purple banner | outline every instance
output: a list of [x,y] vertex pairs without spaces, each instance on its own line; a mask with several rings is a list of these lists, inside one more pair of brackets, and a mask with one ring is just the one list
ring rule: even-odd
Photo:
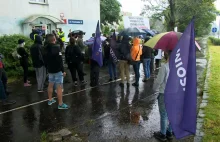
[[99,65],[101,67],[103,64],[103,57],[102,48],[101,35],[100,30],[99,21],[98,21],[96,29],[96,35],[94,41],[94,43],[92,49],[92,59],[96,61]]
[[170,122],[174,133],[176,138],[180,139],[185,137],[196,133],[196,125],[197,91],[197,85],[196,62],[196,54],[195,39],[194,24],[194,20],[192,20],[181,37],[177,45],[173,51],[170,57],[170,73],[168,78],[166,87],[165,92],[165,103],[168,116]]

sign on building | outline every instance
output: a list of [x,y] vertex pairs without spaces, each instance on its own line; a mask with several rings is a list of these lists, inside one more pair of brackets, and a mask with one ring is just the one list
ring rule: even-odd
[[78,20],[68,19],[68,24],[83,24],[83,20]]
[[132,27],[130,28],[136,27],[142,29],[150,29],[150,26],[149,19],[143,17],[129,16],[124,16],[123,18],[124,24],[124,28],[128,28]]

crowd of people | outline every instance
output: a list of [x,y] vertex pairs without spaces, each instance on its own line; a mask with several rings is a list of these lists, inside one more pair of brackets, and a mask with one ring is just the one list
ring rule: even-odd
[[[90,75],[90,86],[95,86],[99,85],[99,70],[100,68],[96,61],[92,60],[92,51],[93,41],[96,35],[92,33],[92,37],[88,40],[84,42],[83,41],[84,32],[79,30],[78,31],[70,32],[68,36],[70,40],[66,48],[65,45],[65,35],[61,28],[59,31],[52,31],[52,34],[48,34],[44,36],[40,34],[33,29],[30,37],[34,42],[30,49],[30,54],[32,61],[32,63],[36,73],[36,78],[38,86],[38,93],[41,93],[45,91],[45,83],[48,74],[49,83],[48,88],[48,92],[49,100],[48,104],[54,101],[51,98],[53,92],[50,90],[55,90],[58,96],[62,96],[63,88],[63,77],[67,74],[64,72],[63,61],[63,51],[65,51],[65,61],[71,74],[72,79],[74,86],[78,86],[78,78],[79,78],[80,85],[86,85],[87,81],[83,79],[86,74],[84,71],[83,66],[85,60],[85,56],[86,48],[88,48],[88,53],[90,61],[91,70]],[[135,81],[132,85],[136,87],[140,86],[139,85],[140,71],[140,64],[143,63],[143,66],[145,78],[144,77],[143,82],[147,82],[151,77],[151,73],[155,70],[154,63],[154,56],[161,53],[152,49],[152,48],[143,45],[141,42],[142,39],[139,37],[132,38],[128,36],[121,37],[117,37],[117,43],[113,51],[110,50],[112,49],[111,44],[112,36],[102,38],[103,52],[103,62],[107,65],[109,74],[109,82],[113,81],[118,79],[117,68],[118,68],[120,75],[121,81],[119,86],[124,87],[125,79],[128,87],[130,86],[130,65],[133,65],[135,76]],[[28,61],[29,53],[26,52],[24,47],[26,42],[22,39],[18,40],[17,56],[20,60],[20,64],[23,69],[24,74],[23,75],[24,87],[29,87],[32,85],[28,79]],[[6,94],[8,94],[7,89],[7,81],[4,68],[2,60],[0,60],[2,64],[0,75],[4,88]],[[117,58],[117,62],[113,58],[111,52],[114,52]],[[147,36],[143,43],[147,42],[151,38]],[[156,59],[157,67],[158,68],[159,59]],[[60,106],[62,106],[61,100],[59,101]],[[63,104],[64,107],[68,105]],[[77,77],[76,73],[78,73],[78,77]]]
[[[63,33],[61,28],[58,33],[54,31],[50,34],[45,35],[43,38],[38,34],[31,34],[34,42],[30,49],[30,54],[36,74],[38,93],[41,93],[45,91],[45,83],[48,74],[48,81],[49,83],[47,88],[48,98],[48,105],[56,104],[56,100],[51,97],[54,91],[57,93],[58,103],[58,109],[68,109],[69,107],[67,104],[63,103],[62,97],[63,91],[63,80],[66,75],[63,59],[63,51],[65,50],[64,58],[72,77],[72,79],[74,86],[82,85],[86,85],[87,81],[83,78],[86,74],[83,69],[83,65],[85,60],[85,50],[88,46],[88,51],[90,62],[90,86],[95,86],[99,85],[99,73],[100,67],[96,61],[92,59],[92,46],[96,35],[93,33],[91,38],[85,42],[83,42],[83,35],[86,34],[82,31],[74,32],[70,31],[69,38],[69,42],[66,49],[64,44],[65,38],[64,31]],[[160,68],[160,61],[164,55],[166,63],[162,65],[157,78],[155,81],[153,89],[159,93],[158,100],[159,110],[161,118],[161,132],[155,133],[155,137],[163,141],[167,139],[172,139],[172,130],[168,122],[164,101],[164,92],[169,72],[169,63],[168,65],[170,51],[164,53],[160,50],[155,50],[144,45],[151,37],[147,36],[144,40],[139,37],[132,37],[126,36],[121,37],[117,37],[116,43],[113,48],[112,43],[113,36],[107,37],[102,40],[103,51],[103,61],[107,64],[109,75],[109,82],[111,82],[118,79],[117,69],[119,70],[119,74],[121,79],[120,86],[123,88],[126,82],[127,87],[130,87],[130,66],[132,64],[135,75],[135,82],[131,85],[139,88],[140,70],[140,65],[143,64],[144,76],[143,82],[147,82],[150,78],[155,69]],[[0,97],[3,105],[8,105],[16,103],[16,101],[7,99],[10,93],[7,89],[7,77],[3,62],[4,56],[0,54]],[[18,40],[17,56],[20,60],[20,64],[23,69],[24,75],[23,74],[24,87],[30,87],[31,85],[28,79],[28,60],[29,54],[24,50],[25,42],[22,38]],[[78,79],[76,74],[76,73],[78,73]]]

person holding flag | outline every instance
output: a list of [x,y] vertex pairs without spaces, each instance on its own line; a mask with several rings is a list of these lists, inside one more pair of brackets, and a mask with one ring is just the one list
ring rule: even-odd
[[[111,40],[110,38],[107,38],[105,43],[104,48],[105,57],[107,61],[109,74],[110,76],[109,82],[113,81],[113,79],[116,80],[117,78],[117,74],[116,65],[118,61],[117,57],[115,53],[117,47],[115,46],[117,46],[116,43],[116,36],[114,31],[112,38],[111,36]],[[114,74],[114,79],[113,77]]]
[[91,62],[90,79],[91,81],[90,86],[97,86],[99,83],[99,74],[100,68],[103,64],[103,60],[102,47],[101,35],[99,21],[98,21],[96,29],[96,35],[95,33],[94,43],[92,48],[89,48],[90,51],[89,51],[91,55]]
[[164,92],[166,85],[169,74],[169,56],[171,53],[171,51],[167,52],[165,52],[164,57],[166,61],[164,65],[163,63],[159,71],[156,81],[154,82],[153,91],[154,89],[157,93],[159,90],[159,95],[157,99],[158,99],[158,103],[160,115],[160,132],[154,133],[155,138],[156,138],[162,141],[166,141],[167,139],[171,140],[173,138],[172,129],[170,124],[168,124],[167,112],[166,111],[164,100]]
[[[173,47],[172,52],[169,58],[167,56],[167,63],[162,66],[158,74],[157,80],[154,85],[154,90],[157,91],[159,90],[158,102],[161,120],[160,121],[161,127],[160,132],[155,133],[154,136],[158,139],[162,141],[166,141],[168,139],[172,139],[173,132],[177,139],[181,139],[187,136],[196,134],[196,118],[197,112],[196,114],[197,106],[197,86],[196,63],[196,54],[195,39],[194,18],[185,30],[176,46]],[[169,119],[169,125],[167,124]]]

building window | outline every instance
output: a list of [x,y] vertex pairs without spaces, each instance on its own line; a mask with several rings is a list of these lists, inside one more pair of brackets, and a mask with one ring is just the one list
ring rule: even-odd
[[36,3],[45,4],[47,3],[47,0],[29,0],[31,4],[32,3]]

